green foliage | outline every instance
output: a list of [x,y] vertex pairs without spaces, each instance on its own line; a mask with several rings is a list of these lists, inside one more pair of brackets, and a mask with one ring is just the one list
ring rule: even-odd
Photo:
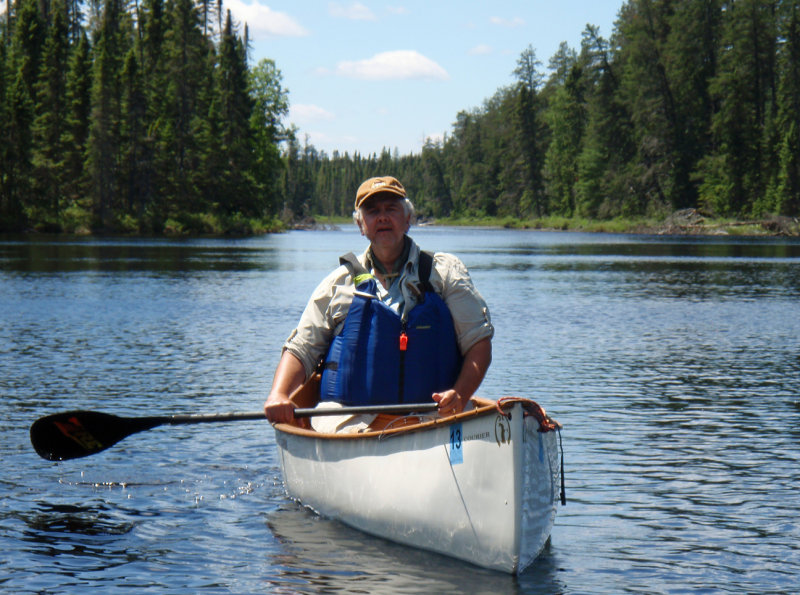
[[795,0],[627,0],[621,6],[613,33],[605,39],[593,25],[586,26],[579,52],[562,43],[545,72],[530,44],[511,65],[514,84],[498,89],[479,106],[457,112],[451,131],[441,140],[428,139],[418,154],[402,155],[385,147],[371,155],[323,153],[284,122],[290,101],[274,60],[247,65],[247,33],[240,35],[221,3],[191,0],[106,0],[83,6],[80,0],[17,0],[0,24],[0,214],[0,230],[193,234],[258,233],[318,217],[349,219],[355,189],[367,176],[392,174],[404,181],[422,222],[432,217],[474,224],[499,221],[508,226],[615,230],[683,209],[698,208],[721,217],[798,217],[800,210],[800,4]]
[[78,0],[18,0],[0,26],[0,131],[4,139],[0,169],[0,230],[34,230],[85,233],[92,231],[131,233],[254,233],[274,228],[283,164],[279,145],[287,136],[280,121],[289,109],[278,68],[256,68],[258,86],[251,87],[245,41],[238,34],[229,15],[223,29],[209,18],[210,2],[198,9],[193,0],[145,0],[133,4],[119,0],[107,0],[84,7]]
[[[360,173],[394,173],[406,183],[422,217],[444,217],[464,222],[485,221],[485,217],[524,224],[557,216],[612,220],[662,217],[675,210],[698,207],[721,216],[764,216],[771,214],[800,215],[800,58],[797,2],[771,0],[631,0],[623,4],[611,39],[601,37],[596,27],[586,26],[579,54],[562,45],[550,61],[550,76],[545,80],[531,45],[520,54],[514,73],[518,84],[500,89],[480,107],[458,112],[450,135],[441,142],[425,144],[420,154],[386,160],[386,156],[331,158],[308,147],[291,152],[291,168],[317,184],[302,193],[303,202],[287,202],[293,212],[345,213]],[[348,197],[337,202],[330,194],[332,188]]]
[[[87,37],[84,33],[70,50],[66,77],[65,118],[61,142],[62,152],[60,161],[62,206],[64,210],[63,217],[67,231],[72,227],[69,213],[73,207],[80,212],[86,212],[89,207],[88,199],[89,177],[84,165],[89,133],[89,125],[91,109],[91,77],[92,67],[89,42]],[[88,229],[90,224],[81,222]]]

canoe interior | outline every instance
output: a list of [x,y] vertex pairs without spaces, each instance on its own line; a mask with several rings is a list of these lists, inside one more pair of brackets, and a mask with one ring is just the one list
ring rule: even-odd
[[[474,417],[484,415],[491,411],[499,411],[497,402],[479,397],[472,397],[473,408],[453,416],[439,417],[428,415],[400,415],[378,414],[370,425],[369,430],[355,433],[320,434],[311,428],[307,419],[300,419],[291,424],[276,424],[276,429],[292,434],[336,440],[346,440],[372,438],[379,438],[390,435],[394,435],[430,429],[432,427],[444,424],[453,424]],[[298,403],[298,407],[314,407],[308,403],[315,401],[303,398],[296,401],[293,396],[292,400]],[[510,405],[503,407],[507,409]]]

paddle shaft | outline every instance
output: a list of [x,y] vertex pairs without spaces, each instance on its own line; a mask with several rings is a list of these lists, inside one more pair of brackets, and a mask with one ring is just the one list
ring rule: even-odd
[[[124,417],[93,411],[68,411],[43,417],[33,423],[30,430],[31,442],[38,454],[47,460],[64,460],[87,456],[103,451],[128,436],[163,425],[179,425],[218,422],[266,420],[264,412],[237,412],[217,414],[195,414],[164,416]],[[295,408],[295,418],[321,416],[390,413],[394,414],[417,413],[436,410],[437,406],[434,402],[417,404],[384,405],[331,408]]]
[[[427,403],[380,405],[348,406],[333,408],[296,408],[293,415],[297,418],[305,418],[319,416],[350,415],[365,414],[392,414],[432,412],[437,410],[438,404],[434,402]],[[261,420],[265,418],[264,412],[234,412],[221,414],[199,414],[177,415],[148,418],[142,418],[159,422],[158,425],[168,424],[175,425],[214,422]]]
[[294,410],[294,416],[298,418],[321,416],[344,415],[369,414],[392,414],[415,413],[432,412],[437,410],[438,404],[434,402],[429,402],[425,403],[381,405],[348,406],[338,408],[298,408]]

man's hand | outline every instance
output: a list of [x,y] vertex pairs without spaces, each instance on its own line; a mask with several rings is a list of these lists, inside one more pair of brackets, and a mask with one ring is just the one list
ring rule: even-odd
[[290,399],[289,395],[302,385],[305,379],[305,372],[301,361],[288,351],[284,351],[275,373],[270,393],[264,405],[264,413],[269,421],[275,423],[292,423],[294,419],[294,410],[296,406]]
[[452,389],[432,394],[433,400],[438,403],[438,410],[441,415],[454,415],[462,411],[468,399],[464,399],[457,391]]
[[273,392],[269,396],[264,405],[264,411],[268,420],[273,423],[291,423],[294,419],[294,414],[295,404],[290,401],[287,395]]
[[453,415],[461,412],[475,392],[483,379],[492,359],[491,340],[487,338],[480,341],[471,347],[465,355],[461,370],[453,388],[433,394],[431,398],[439,404],[439,414],[444,415]]

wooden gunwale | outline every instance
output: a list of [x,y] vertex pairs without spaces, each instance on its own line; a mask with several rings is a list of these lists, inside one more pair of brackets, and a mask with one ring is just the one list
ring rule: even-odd
[[[471,397],[475,408],[448,417],[427,419],[421,422],[394,428],[374,430],[358,433],[345,433],[335,434],[321,433],[291,424],[279,423],[274,425],[275,429],[290,434],[318,439],[335,440],[381,439],[385,437],[393,436],[426,430],[437,426],[453,424],[463,420],[488,414],[493,411],[497,412],[497,402],[479,397]],[[412,418],[417,416],[411,415],[409,416],[390,416],[395,419]],[[505,409],[511,407],[513,403],[500,404]]]

